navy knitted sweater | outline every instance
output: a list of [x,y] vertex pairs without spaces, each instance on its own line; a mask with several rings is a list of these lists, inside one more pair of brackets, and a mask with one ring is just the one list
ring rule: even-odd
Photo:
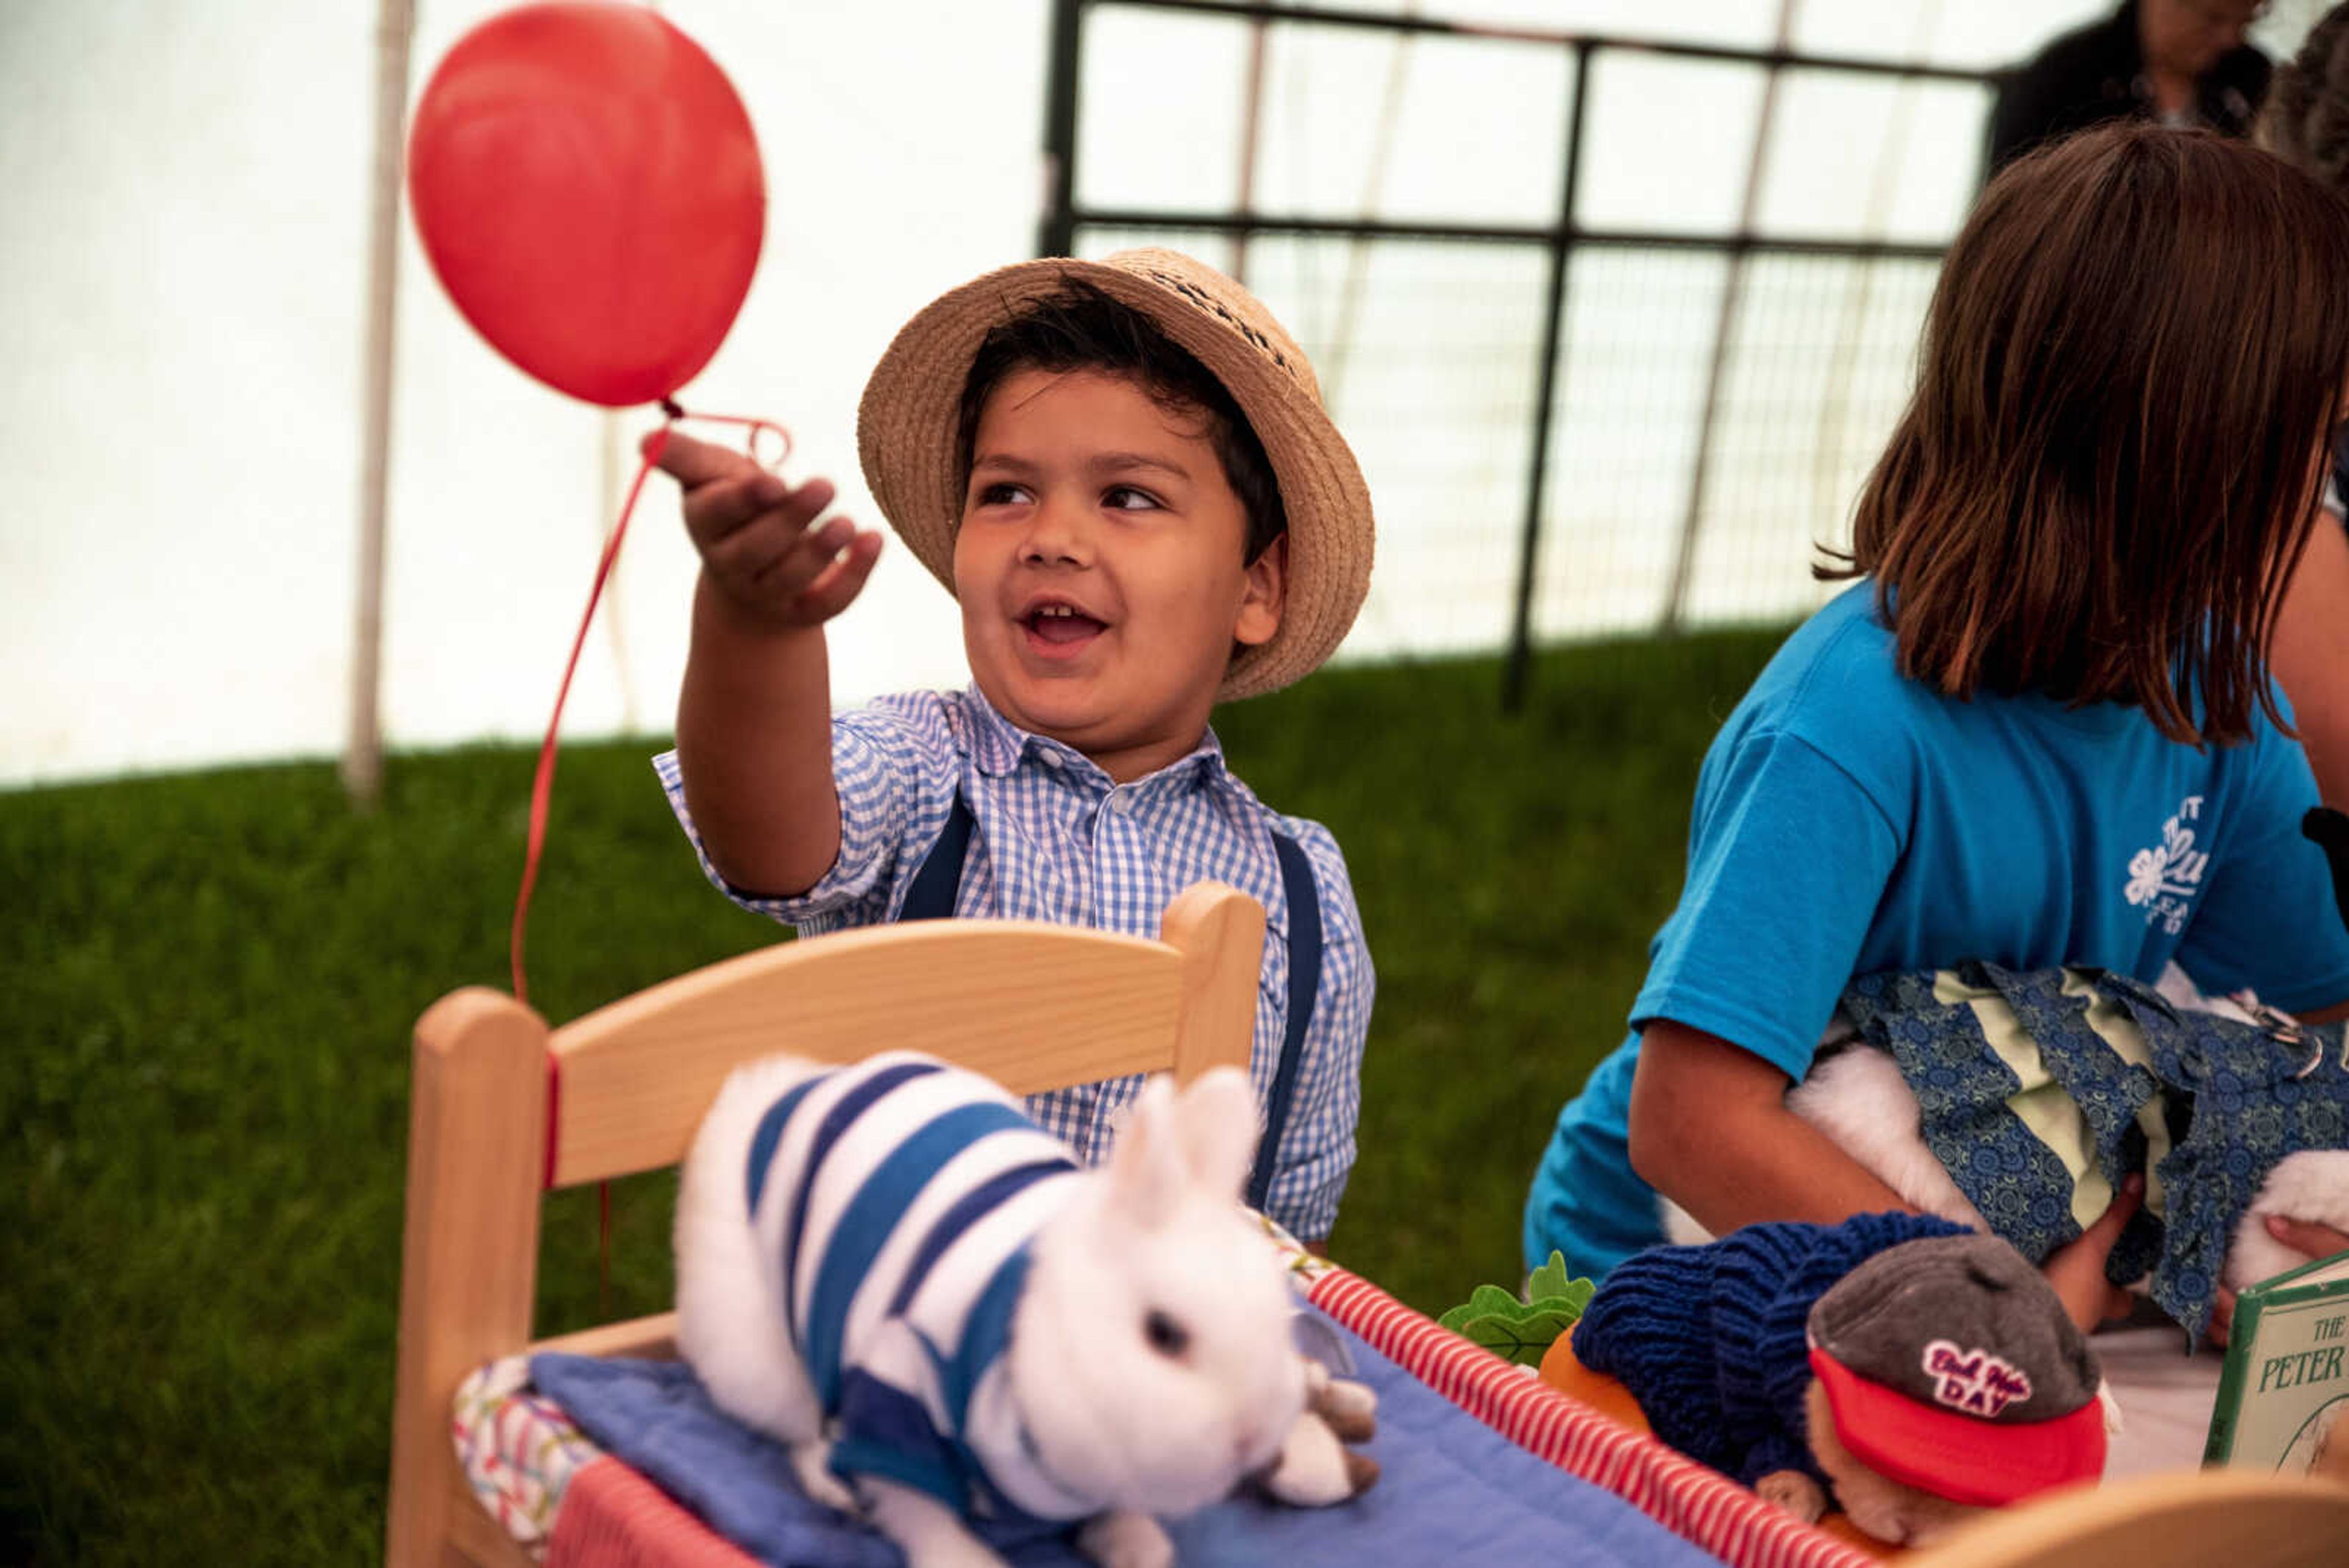
[[1617,1377],[1637,1399],[1659,1439],[1748,1485],[1775,1471],[1797,1469],[1827,1484],[1810,1455],[1802,1398],[1812,1375],[1807,1360],[1806,1319],[1816,1300],[1869,1256],[1905,1241],[1963,1232],[1967,1228],[1929,1215],[1862,1214],[1834,1227],[1785,1221],[1752,1225],[1703,1246],[1654,1247],[1634,1255],[1608,1274],[1572,1330],[1572,1351],[1584,1366]]

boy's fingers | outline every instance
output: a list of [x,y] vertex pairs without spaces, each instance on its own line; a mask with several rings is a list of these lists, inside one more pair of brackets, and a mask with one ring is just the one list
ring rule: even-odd
[[829,568],[802,592],[799,601],[812,617],[824,619],[842,612],[860,593],[882,548],[882,537],[877,532],[858,534]]
[[753,524],[765,524],[771,519],[778,529],[795,537],[833,501],[835,493],[830,483],[817,478],[793,491],[772,475],[756,469],[750,474],[710,483],[687,492],[682,510],[688,534],[705,553]]
[[[781,511],[767,511],[719,537],[701,543],[704,562],[722,577],[769,596],[786,596],[796,589],[788,567],[795,556],[807,550],[823,530],[807,530],[802,520],[786,517]],[[798,581],[812,577],[831,551],[820,551],[795,575]]]
[[[688,490],[716,481],[764,472],[748,454],[727,445],[698,440],[670,429],[655,464]],[[648,451],[657,431],[639,441],[640,453]]]
[[760,568],[756,577],[760,592],[779,600],[797,596],[822,576],[833,561],[855,537],[854,525],[844,518],[833,518],[797,535],[785,550]]
[[797,536],[779,527],[740,526],[732,532],[700,545],[706,567],[722,582],[733,584],[754,582],[771,570],[797,542]]

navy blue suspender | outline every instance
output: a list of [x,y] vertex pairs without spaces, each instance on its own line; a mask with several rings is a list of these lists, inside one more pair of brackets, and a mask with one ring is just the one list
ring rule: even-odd
[[1322,958],[1322,927],[1311,869],[1303,847],[1294,838],[1276,832],[1273,842],[1281,872],[1288,910],[1289,989],[1285,1032],[1277,1070],[1266,1104],[1267,1125],[1247,1189],[1247,1203],[1262,1210],[1272,1180],[1275,1154],[1288,1115],[1318,990]]
[[[1319,986],[1323,940],[1318,898],[1309,861],[1299,842],[1278,831],[1272,836],[1288,910],[1289,991],[1283,1043],[1266,1105],[1266,1128],[1247,1189],[1247,1202],[1261,1210],[1268,1192],[1276,1152],[1289,1113]],[[974,825],[973,816],[958,791],[945,827],[911,882],[897,919],[902,921],[952,918]]]
[[901,922],[953,917],[974,821],[961,793],[957,791],[946,826],[910,884],[897,919]]

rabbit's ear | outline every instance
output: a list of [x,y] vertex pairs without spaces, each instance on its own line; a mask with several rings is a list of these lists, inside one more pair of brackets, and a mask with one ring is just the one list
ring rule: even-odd
[[1153,1075],[1123,1115],[1109,1163],[1109,1191],[1117,1206],[1144,1229],[1154,1229],[1164,1223],[1185,1197],[1190,1179],[1177,1113],[1176,1092],[1171,1076]]
[[1206,1072],[1182,1091],[1176,1108],[1185,1161],[1195,1182],[1213,1195],[1236,1200],[1243,1194],[1257,1138],[1257,1112],[1247,1075],[1237,1067],[1222,1066]]

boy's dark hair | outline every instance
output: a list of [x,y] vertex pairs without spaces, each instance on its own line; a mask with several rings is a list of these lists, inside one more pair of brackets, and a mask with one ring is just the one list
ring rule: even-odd
[[2335,6],[2313,26],[2294,57],[2277,69],[2256,130],[2261,143],[2336,191],[2349,192],[2349,4]]
[[2286,585],[2308,541],[2322,495],[2322,456],[2349,377],[2349,205],[2267,152],[2207,135],[2125,122],[2084,132],[2018,160],[1992,182],[1948,253],[1929,314],[1914,395],[1858,501],[1853,546],[1816,568],[1822,578],[1873,575],[1879,611],[1897,635],[1899,671],[1951,696],[2034,690],[2075,705],[2112,700],[2142,706],[2164,735],[2189,743],[2248,738],[2256,708],[2282,725],[2268,680],[2266,653]]
[[1273,464],[1250,423],[1225,385],[1145,316],[1086,281],[1069,279],[1058,294],[1039,298],[987,334],[976,353],[961,395],[957,435],[957,474],[968,486],[978,426],[988,395],[1009,375],[1026,369],[1053,373],[1090,369],[1132,379],[1164,409],[1201,414],[1227,482],[1243,505],[1247,522],[1246,560],[1253,564],[1288,527]]

